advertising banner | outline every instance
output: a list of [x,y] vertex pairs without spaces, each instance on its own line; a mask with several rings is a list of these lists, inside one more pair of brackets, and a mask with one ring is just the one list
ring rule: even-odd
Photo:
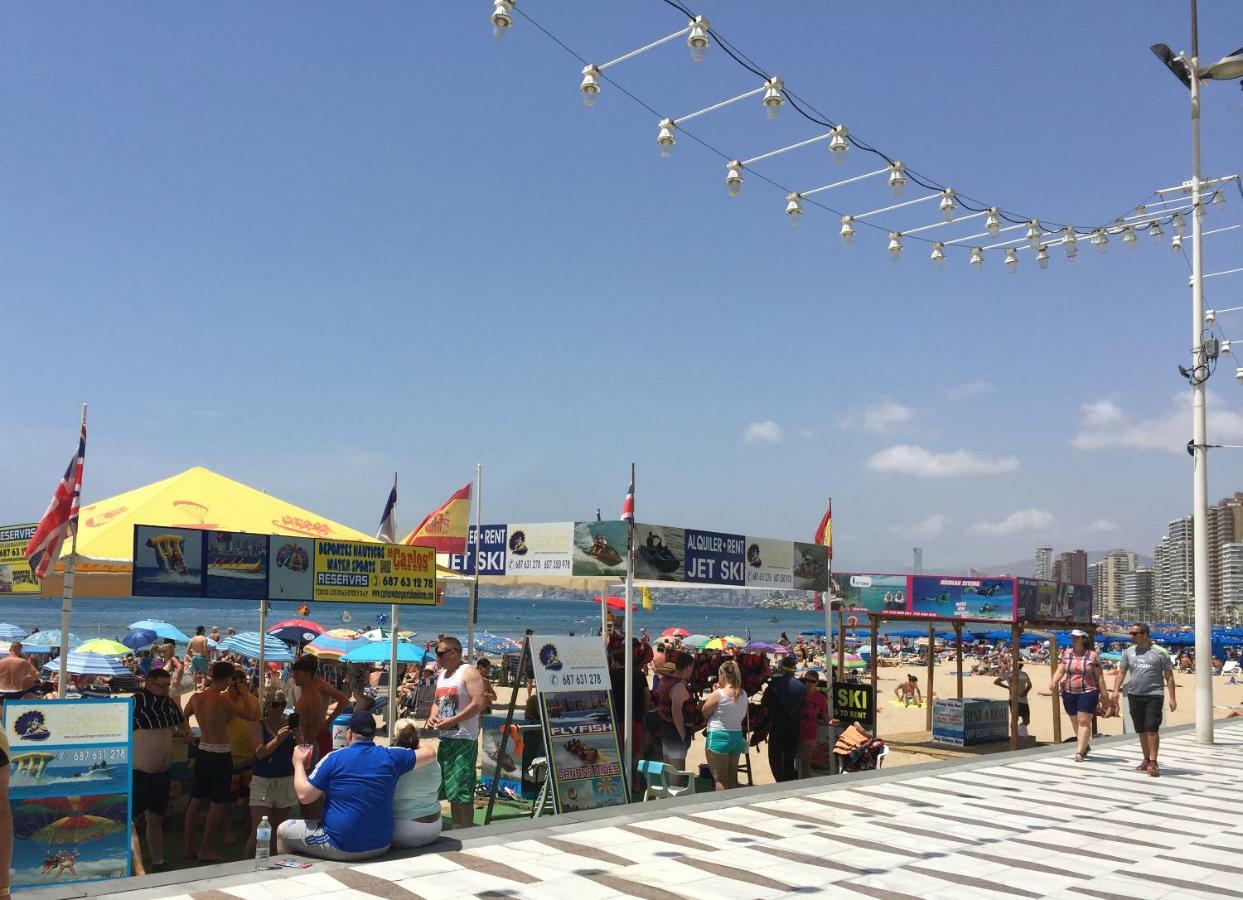
[[436,605],[435,549],[395,544],[333,541],[318,539],[315,543],[313,600],[318,601],[381,603],[383,604]]
[[793,544],[789,542],[758,538],[747,536],[745,560],[746,564],[745,587],[779,589],[793,589]]
[[9,700],[3,706],[3,725],[10,749],[9,799],[14,836],[12,867],[9,884],[14,888],[46,887],[130,876],[132,863],[129,824],[131,817],[131,699],[95,700]]
[[635,523],[635,578],[645,580],[683,582],[685,578],[683,565],[686,556],[685,531],[681,528]]
[[910,613],[914,616],[933,618],[993,621],[1013,623],[1015,614],[1015,579],[1003,578],[967,578],[955,576],[911,576],[909,589]]
[[1073,592],[1069,599],[1070,614],[1071,622],[1089,624],[1093,618],[1093,590],[1091,586],[1083,585],[1067,585]]
[[1018,579],[1017,594],[1017,612],[1020,620],[1039,622],[1087,623],[1092,621],[1093,605],[1093,593],[1090,586],[1029,579]]
[[596,522],[579,522],[574,524],[573,558],[573,576],[601,576],[625,578],[625,557],[627,546],[627,523],[620,521],[600,521]]
[[24,556],[25,549],[37,528],[37,524],[0,526],[0,594],[38,594],[40,590],[39,582]]
[[1040,582],[1033,579],[1019,578],[1016,584],[1016,614],[1019,619],[1026,620],[1036,620],[1039,616],[1039,603],[1040,599],[1039,590]]
[[855,722],[870,733],[875,733],[876,717],[875,692],[870,684],[842,682],[833,682],[830,701],[833,717],[841,721],[844,727]]
[[268,596],[268,536],[236,532],[204,531],[206,561],[205,596],[211,598],[244,599],[261,600]]
[[204,532],[197,529],[136,525],[134,529],[132,592],[133,596],[178,597],[202,597],[204,588],[203,543]]
[[573,567],[573,523],[535,523],[531,524],[509,524],[506,545],[505,575],[571,576]]
[[[482,525],[483,540],[479,548],[479,570],[477,574],[481,576],[502,576],[506,574],[507,525]],[[456,572],[474,575],[476,540],[476,528],[470,525],[468,532],[466,554],[449,554],[449,568]]]
[[963,747],[1003,741],[1009,739],[1009,706],[1007,701],[966,698],[962,700],[936,698],[933,704],[933,742]]
[[865,610],[871,612],[907,612],[907,575],[879,575],[834,573],[832,577],[832,598],[840,601],[844,610]]
[[271,555],[268,587],[270,599],[289,600],[308,602],[314,599],[314,574],[311,561],[315,558],[315,540],[311,538],[284,536],[272,536],[270,540]]
[[828,566],[827,547],[815,544],[795,542],[794,547],[792,576],[794,589],[808,591],[826,591],[828,587]]
[[598,637],[545,637],[532,635],[530,639],[536,686],[541,708],[546,750],[552,778],[555,810],[560,813],[627,803],[620,750],[614,721],[610,681],[603,644]]
[[746,542],[746,536],[686,529],[684,570],[686,582],[741,586],[745,583],[744,557]]

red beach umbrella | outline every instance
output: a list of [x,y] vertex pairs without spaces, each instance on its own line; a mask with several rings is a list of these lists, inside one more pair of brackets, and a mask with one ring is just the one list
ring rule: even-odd
[[[609,609],[621,611],[625,611],[625,599],[614,596],[609,596],[606,601]],[[631,604],[631,611],[638,611],[638,604]],[[600,603],[601,599],[599,596],[593,597],[593,602]]]
[[690,635],[689,631],[683,628],[677,627],[671,627],[663,631],[660,636],[663,637],[686,637]]

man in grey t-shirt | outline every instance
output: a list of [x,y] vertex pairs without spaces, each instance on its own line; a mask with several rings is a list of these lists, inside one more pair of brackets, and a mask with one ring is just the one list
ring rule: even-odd
[[1167,653],[1152,643],[1148,624],[1138,623],[1130,626],[1129,635],[1135,643],[1123,652],[1115,678],[1112,696],[1116,705],[1124,676],[1129,673],[1126,688],[1132,721],[1141,743],[1145,757],[1137,769],[1155,777],[1160,774],[1157,763],[1159,740],[1158,731],[1163,718],[1164,687],[1169,686],[1169,711],[1174,712],[1177,707],[1173,674],[1173,661]]

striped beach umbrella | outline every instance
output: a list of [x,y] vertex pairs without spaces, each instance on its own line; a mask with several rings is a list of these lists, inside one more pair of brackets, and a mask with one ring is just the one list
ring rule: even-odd
[[[233,636],[223,641],[218,645],[218,649],[225,652],[234,652],[251,659],[258,659],[260,646],[260,636],[258,632],[245,632]],[[266,636],[263,641],[263,653],[265,661],[277,663],[292,662],[294,658],[287,644],[272,636]]]
[[[99,675],[114,676],[131,674],[128,669],[113,657],[97,653],[72,651],[68,654],[67,665],[67,672],[76,675]],[[55,671],[59,669],[60,660],[51,660],[43,666],[44,670]]]
[[355,639],[347,639],[335,638],[327,634],[318,636],[304,647],[304,652],[315,656],[321,660],[338,660],[347,653],[360,646],[365,646],[372,643]]
[[0,641],[9,641],[20,640],[26,637],[27,631],[19,626],[6,623],[0,623]]

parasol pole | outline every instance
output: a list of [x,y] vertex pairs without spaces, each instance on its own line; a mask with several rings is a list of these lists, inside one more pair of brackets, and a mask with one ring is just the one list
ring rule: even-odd
[[[624,689],[623,720],[618,729],[623,738],[624,754],[624,778],[629,794],[632,794],[633,740],[634,730],[632,726],[634,705],[633,675],[634,671],[634,654],[632,649],[633,627],[632,601],[633,589],[634,547],[634,510],[632,505],[628,525],[626,574],[624,593]],[[635,466],[632,462],[630,483],[633,489],[635,478]]]
[[482,495],[482,464],[477,462],[476,471],[475,508],[475,548],[472,568],[473,574],[468,603],[468,614],[466,659],[473,663],[475,651],[474,643],[475,637],[475,626],[478,616],[479,560],[482,540],[481,519]]
[[266,681],[265,658],[267,615],[269,603],[266,597],[260,600],[259,617],[259,642],[257,666],[257,679],[256,694],[262,703],[266,701]]
[[[395,729],[398,707],[398,692],[397,671],[399,607],[398,603],[392,603],[390,612],[391,628],[389,662],[389,692],[388,703],[385,715],[387,721],[389,741],[391,746],[396,736]],[[399,532],[396,525],[396,502],[393,511],[393,534],[395,538]],[[396,496],[398,475],[395,471],[393,492]]]
[[[69,633],[73,603],[74,583],[76,568],[78,521],[78,508],[80,503],[84,465],[84,459],[75,460],[74,470],[77,482],[75,486],[73,513],[70,524],[71,547],[63,582],[61,620],[58,696],[63,699],[66,695],[68,653],[69,649]],[[87,404],[83,403],[81,411],[81,431],[84,457],[84,445],[87,416]]]

